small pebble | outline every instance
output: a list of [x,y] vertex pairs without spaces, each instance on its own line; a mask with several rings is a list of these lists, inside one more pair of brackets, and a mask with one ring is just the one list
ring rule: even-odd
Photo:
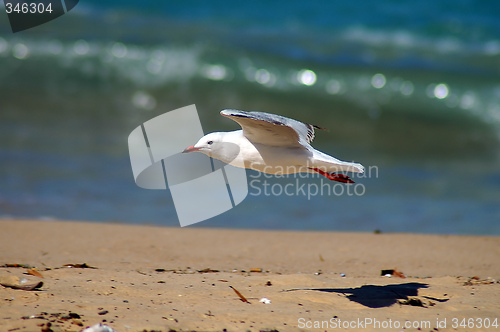
[[261,302],[265,304],[270,304],[271,302],[272,301],[267,298],[264,297],[260,299],[259,302]]
[[117,331],[108,326],[103,324],[96,324],[82,331],[83,332],[115,332]]

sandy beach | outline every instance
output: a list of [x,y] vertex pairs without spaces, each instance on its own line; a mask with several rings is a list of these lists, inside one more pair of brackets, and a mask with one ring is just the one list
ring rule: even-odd
[[[0,332],[149,332],[426,331],[500,331],[500,0],[342,1],[120,1],[114,0],[60,1],[2,1],[0,9],[7,12],[0,21]],[[225,167],[223,160],[249,169]],[[271,174],[305,170],[315,173]]]
[[[118,331],[226,331],[375,330],[387,329],[412,331],[451,330],[497,330],[500,317],[500,263],[500,237],[356,233],[260,231],[190,228],[170,228],[150,226],[57,221],[0,220],[0,229],[0,327],[0,331],[78,331],[98,323],[103,323]],[[382,276],[382,270],[395,270],[391,276]],[[272,303],[260,302],[264,297]]]

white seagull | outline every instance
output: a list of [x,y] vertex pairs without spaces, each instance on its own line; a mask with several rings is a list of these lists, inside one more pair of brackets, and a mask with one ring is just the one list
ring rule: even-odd
[[347,183],[354,183],[347,175],[337,172],[347,172],[364,173],[364,167],[358,163],[342,161],[315,149],[310,144],[314,137],[314,129],[324,129],[279,115],[261,112],[251,112],[229,109],[225,109],[219,113],[235,121],[241,126],[242,130],[227,132],[216,132],[210,133],[201,138],[196,144],[185,149],[183,153],[197,151],[228,164],[238,167],[256,170],[265,173],[277,175],[299,173],[318,173],[331,180]]

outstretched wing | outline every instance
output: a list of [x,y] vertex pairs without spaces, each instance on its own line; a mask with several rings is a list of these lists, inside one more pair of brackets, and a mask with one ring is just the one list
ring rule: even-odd
[[253,143],[258,143],[273,146],[284,146],[293,147],[304,146],[312,142],[314,135],[314,128],[323,129],[318,127],[285,117],[273,114],[261,112],[249,112],[237,110],[228,109],[220,111],[221,115],[228,117],[235,121],[242,127],[244,136]]

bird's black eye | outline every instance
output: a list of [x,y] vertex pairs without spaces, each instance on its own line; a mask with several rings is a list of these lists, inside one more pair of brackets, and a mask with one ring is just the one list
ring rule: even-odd
[[208,141],[207,143],[208,145],[212,145],[213,143],[213,141]]

